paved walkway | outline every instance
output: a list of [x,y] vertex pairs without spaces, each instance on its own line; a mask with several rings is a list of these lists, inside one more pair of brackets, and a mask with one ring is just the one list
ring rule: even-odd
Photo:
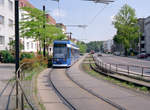
[[15,108],[15,87],[14,82],[8,82],[8,80],[10,80],[15,74],[14,75],[15,69],[15,65],[13,64],[6,64],[0,63],[0,110],[14,110]]
[[83,59],[82,57],[82,60],[81,60],[72,66],[69,70],[67,74],[76,82],[77,82],[85,88],[91,91],[100,96],[102,96],[110,100],[115,103],[119,104],[120,106],[125,108],[129,110],[150,110],[150,96],[144,95],[133,91],[122,87],[120,87],[116,85],[109,83],[108,82],[103,80],[99,80],[91,76],[86,73],[80,68],[80,64],[82,63]]
[[51,86],[49,82],[49,75],[50,69],[47,69],[45,70],[39,75],[37,79],[37,83],[38,95],[40,99],[40,101],[44,106],[46,110],[68,110],[68,109],[62,102],[56,94],[52,87]]

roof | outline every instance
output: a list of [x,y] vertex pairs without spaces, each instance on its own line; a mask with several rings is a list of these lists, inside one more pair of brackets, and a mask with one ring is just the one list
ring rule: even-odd
[[[26,7],[35,8],[28,0],[19,0],[19,7]],[[55,25],[56,23],[55,19],[48,14],[46,16],[49,20],[50,22],[48,23]]]
[[31,3],[30,4],[28,0],[19,0],[19,7],[28,7],[35,8]]

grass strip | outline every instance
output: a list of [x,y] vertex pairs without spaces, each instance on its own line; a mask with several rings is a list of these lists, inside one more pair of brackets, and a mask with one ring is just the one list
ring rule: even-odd
[[25,77],[25,80],[32,80],[32,79],[34,75],[39,73],[44,70],[44,67],[42,66],[37,67],[39,68],[35,68],[32,70],[28,70],[23,73],[27,74],[27,77]]
[[41,75],[41,73],[45,68],[44,66],[43,69],[39,72],[38,73],[33,75],[33,82],[34,84],[33,89],[34,93],[32,94],[34,94],[34,98],[37,105],[38,104],[39,105],[39,109],[42,110],[46,110],[45,106],[44,108],[44,103],[43,105],[39,99],[38,94],[37,83],[37,79],[39,75],[40,73]]

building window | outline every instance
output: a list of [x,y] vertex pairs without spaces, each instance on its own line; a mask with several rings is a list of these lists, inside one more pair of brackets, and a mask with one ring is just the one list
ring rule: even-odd
[[13,20],[9,19],[9,25],[8,23],[9,27],[13,28]]
[[4,45],[4,36],[0,36],[0,45]]
[[145,37],[143,35],[141,38],[142,42],[143,41]]
[[29,49],[29,42],[27,42],[27,49]]
[[31,49],[33,49],[33,43],[31,43]]
[[9,10],[13,11],[13,2],[10,0],[8,0],[8,4]]
[[25,19],[23,12],[21,15],[21,19],[24,20],[24,17]]
[[0,15],[0,24],[4,24],[4,16]]
[[9,37],[9,42],[13,41],[13,38]]
[[145,48],[145,44],[141,44],[141,48]]
[[0,6],[3,6],[4,4],[4,0],[0,0]]

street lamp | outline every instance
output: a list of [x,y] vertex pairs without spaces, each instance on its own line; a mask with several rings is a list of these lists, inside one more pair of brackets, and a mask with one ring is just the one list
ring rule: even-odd
[[17,78],[21,77],[20,76],[20,73],[16,71],[19,69],[19,0],[15,0],[15,58],[16,58],[15,62],[16,60],[15,64],[16,64],[15,68],[16,74],[15,73],[16,77],[16,109],[18,109],[18,83]]
[[114,2],[114,0],[82,0],[85,1],[92,1],[96,3],[110,4],[108,3],[113,2]]
[[85,28],[89,26],[87,25],[64,25],[67,27],[72,27]]

